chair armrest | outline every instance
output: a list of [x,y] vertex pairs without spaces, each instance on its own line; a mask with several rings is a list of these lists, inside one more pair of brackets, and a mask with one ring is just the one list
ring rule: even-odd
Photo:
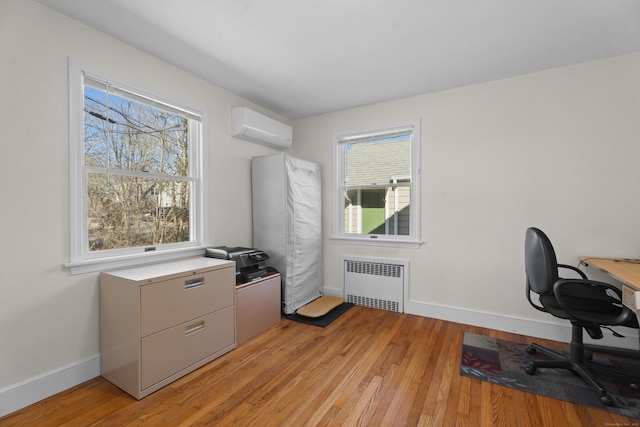
[[562,268],[571,270],[579,274],[582,279],[586,280],[588,279],[585,273],[581,270],[576,267],[570,265],[562,264],[558,264],[558,268]]
[[560,279],[555,283],[553,288],[555,297],[564,311],[577,320],[590,323],[594,323],[594,317],[602,318],[606,318],[606,323],[600,324],[615,325],[620,325],[629,321],[629,313],[633,313],[622,305],[622,293],[620,289],[610,284],[591,280],[577,279]]
[[526,285],[525,289],[526,293],[526,297],[531,306],[537,310],[543,312],[547,312],[547,311],[544,306],[541,305],[534,302],[531,297],[531,292],[532,294],[530,283],[528,277],[526,280]]

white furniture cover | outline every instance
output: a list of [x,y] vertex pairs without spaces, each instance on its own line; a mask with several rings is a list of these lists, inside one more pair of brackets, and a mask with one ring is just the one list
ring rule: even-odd
[[321,172],[318,164],[281,153],[273,155],[252,158],[253,238],[253,247],[265,251],[270,258],[266,263],[279,271],[283,280],[282,296],[284,314],[291,314],[301,307],[321,296],[323,283],[321,216]]

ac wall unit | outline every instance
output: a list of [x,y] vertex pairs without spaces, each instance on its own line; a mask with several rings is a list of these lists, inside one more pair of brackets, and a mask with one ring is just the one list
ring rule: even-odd
[[245,107],[232,107],[232,119],[231,130],[232,136],[269,146],[278,149],[284,149],[290,147],[292,142],[292,127]]

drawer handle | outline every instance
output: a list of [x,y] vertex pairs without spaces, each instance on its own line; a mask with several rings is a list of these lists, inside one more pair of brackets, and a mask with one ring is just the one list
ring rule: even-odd
[[184,334],[187,335],[197,332],[199,330],[204,329],[205,325],[205,321],[201,321],[201,322],[194,324],[185,327],[185,331]]
[[204,284],[204,278],[202,277],[200,278],[186,280],[184,284],[184,289],[189,289],[200,286]]

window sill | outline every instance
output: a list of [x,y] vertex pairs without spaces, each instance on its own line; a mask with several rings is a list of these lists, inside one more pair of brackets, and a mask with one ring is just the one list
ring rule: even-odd
[[170,261],[196,256],[201,256],[205,254],[204,247],[194,247],[196,248],[180,249],[155,253],[148,253],[109,258],[96,259],[74,262],[63,263],[63,267],[69,269],[71,275],[96,272],[122,268],[134,267],[142,265]]
[[417,240],[405,240],[387,239],[379,237],[378,238],[364,237],[353,237],[333,236],[329,239],[335,243],[342,244],[373,246],[394,247],[411,248],[418,249],[424,242]]

